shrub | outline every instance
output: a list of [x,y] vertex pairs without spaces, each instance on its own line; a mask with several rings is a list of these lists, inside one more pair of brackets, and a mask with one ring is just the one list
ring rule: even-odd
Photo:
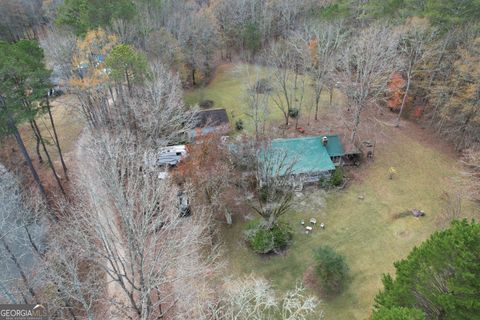
[[294,118],[294,119],[298,117],[299,115],[299,109],[295,108],[290,108],[288,111],[289,117]]
[[244,124],[242,120],[240,119],[236,121],[235,126],[237,131],[240,131],[244,129]]
[[199,107],[202,109],[208,109],[213,107],[214,105],[214,101],[212,100],[204,100],[199,103]]
[[258,253],[266,253],[275,252],[288,246],[292,238],[292,231],[289,225],[285,223],[277,223],[270,229],[266,228],[263,222],[259,221],[252,221],[246,226],[245,236],[248,243],[253,250]]
[[255,91],[260,94],[271,92],[273,89],[268,79],[260,79],[256,82],[255,87]]
[[339,186],[342,184],[344,175],[343,170],[341,167],[337,167],[333,173],[330,179],[330,181],[331,185],[335,186]]
[[326,294],[337,294],[343,289],[348,273],[348,267],[343,256],[339,254],[330,247],[328,246],[323,246],[315,251],[315,259],[317,263],[316,272],[322,282],[321,285]]
[[327,189],[331,187],[331,183],[330,179],[329,179],[325,177],[321,177],[318,182],[318,186],[323,189]]

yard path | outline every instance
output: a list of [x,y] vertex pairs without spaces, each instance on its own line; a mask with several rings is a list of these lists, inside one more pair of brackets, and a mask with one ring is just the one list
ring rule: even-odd
[[[103,230],[108,237],[119,240],[115,242],[114,248],[112,248],[123,261],[127,261],[125,253],[125,249],[122,245],[123,241],[120,240],[122,236],[115,219],[116,215],[109,200],[110,196],[103,186],[99,177],[95,176],[96,170],[91,167],[96,164],[86,159],[90,159],[86,152],[88,138],[88,134],[85,130],[79,137],[74,153],[75,162],[78,166],[76,178],[78,184],[88,188],[87,194],[83,194],[85,197],[84,201],[95,197],[96,208],[95,213],[97,214],[99,229]],[[124,291],[118,283],[107,274],[108,280],[104,300],[115,301],[123,305],[130,305]],[[115,314],[114,303],[109,303],[110,309],[105,314]],[[107,260],[103,263],[109,263]]]

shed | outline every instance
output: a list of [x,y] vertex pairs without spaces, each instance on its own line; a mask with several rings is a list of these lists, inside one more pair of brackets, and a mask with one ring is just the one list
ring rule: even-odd
[[211,109],[209,110],[199,111],[196,116],[195,123],[195,129],[190,131],[190,136],[193,138],[215,132],[223,133],[227,133],[229,130],[229,119],[227,113],[225,109]]

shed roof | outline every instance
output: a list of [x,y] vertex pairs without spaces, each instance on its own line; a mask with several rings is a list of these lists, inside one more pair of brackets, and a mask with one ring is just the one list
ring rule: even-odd
[[199,128],[220,126],[229,123],[228,115],[225,109],[212,109],[210,110],[199,111],[196,116],[196,127]]

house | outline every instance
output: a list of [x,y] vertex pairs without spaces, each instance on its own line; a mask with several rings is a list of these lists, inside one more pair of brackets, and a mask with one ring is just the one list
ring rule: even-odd
[[[318,181],[323,177],[328,177],[336,167],[342,164],[342,159],[345,153],[341,140],[337,135],[328,135],[324,136],[317,136],[281,139],[275,139],[271,141],[269,152],[277,152],[283,155],[282,160],[289,168],[291,165],[291,171],[294,178],[302,183],[310,183]],[[278,172],[273,169],[272,172]]]
[[226,134],[230,130],[229,119],[227,113],[225,109],[211,109],[207,110],[199,111],[196,116],[195,128],[190,132],[190,138],[194,138],[206,135],[210,133],[215,133]]

